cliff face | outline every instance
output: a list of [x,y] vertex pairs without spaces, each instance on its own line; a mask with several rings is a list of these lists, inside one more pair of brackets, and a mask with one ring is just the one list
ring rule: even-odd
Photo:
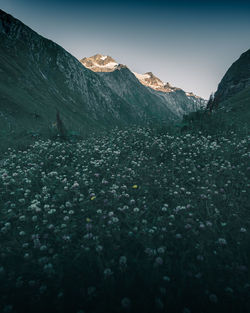
[[232,64],[232,65],[228,70],[222,79],[218,86],[218,88],[214,96],[213,106],[218,105],[222,102],[227,100],[238,93],[247,88],[250,87],[250,49],[242,54],[238,60]]

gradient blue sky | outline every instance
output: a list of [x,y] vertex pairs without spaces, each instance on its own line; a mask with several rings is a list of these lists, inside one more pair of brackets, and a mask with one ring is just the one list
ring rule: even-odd
[[78,59],[100,53],[114,57],[119,63],[126,64],[131,70],[141,73],[151,71],[164,81],[188,91],[192,91],[198,95],[208,98],[210,93],[216,90],[218,84],[224,74],[229,67],[242,53],[250,48],[250,3],[246,1],[224,1],[220,0],[200,1],[184,1],[138,0],[114,1],[46,0],[0,0],[0,8],[17,18],[40,34],[54,41],[63,47]]

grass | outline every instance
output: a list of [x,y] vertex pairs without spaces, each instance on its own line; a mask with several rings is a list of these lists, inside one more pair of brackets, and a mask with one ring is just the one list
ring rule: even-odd
[[11,149],[4,154],[4,161],[0,166],[0,280],[0,312],[73,312],[77,313],[122,312],[237,312],[246,313],[250,311],[250,279],[249,275],[250,253],[249,249],[250,237],[248,163],[248,149],[249,137],[246,133],[233,130],[218,134],[209,134],[204,130],[171,133],[160,129],[134,127],[127,129],[117,129],[104,136],[97,135],[74,143],[46,140],[36,142],[28,148],[20,151]]

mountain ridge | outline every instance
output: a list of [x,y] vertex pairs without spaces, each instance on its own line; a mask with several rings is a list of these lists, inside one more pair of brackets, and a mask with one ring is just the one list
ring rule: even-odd
[[[140,86],[144,86],[149,92],[151,98],[153,96],[158,98],[158,103],[163,103],[174,115],[181,117],[185,114],[197,110],[206,106],[206,100],[203,99],[191,93],[184,92],[181,88],[173,87],[168,83],[164,83],[150,71],[144,74],[139,74],[132,71],[125,65],[120,64],[111,57],[106,55],[98,54],[90,57],[86,57],[80,60],[83,65],[101,76],[108,84],[111,89],[119,80],[119,96],[122,96],[120,91],[124,89],[125,84],[127,87],[126,79],[131,79],[140,91]],[[128,75],[118,79],[116,73],[121,67],[125,68],[131,73]],[[118,80],[112,79],[112,83],[110,83],[113,75]],[[103,64],[103,60],[107,60],[105,64]],[[148,101],[147,97],[142,101]],[[135,82],[137,81],[141,84],[139,85]]]
[[[80,59],[80,62],[86,67],[95,72],[112,72],[116,70],[119,64],[113,57],[107,55],[103,55],[99,53],[98,54]],[[141,74],[131,71],[136,77],[140,82],[142,84],[155,90],[165,92],[173,92],[177,90],[183,90],[180,88],[171,86],[169,82],[164,83],[161,79],[156,76],[151,72],[147,72],[143,74]],[[192,97],[206,101],[192,92],[185,92],[187,96]],[[102,61],[105,60],[105,64],[104,61]]]

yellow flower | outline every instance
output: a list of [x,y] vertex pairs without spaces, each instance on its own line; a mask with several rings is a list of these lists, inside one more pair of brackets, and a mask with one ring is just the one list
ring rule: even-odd
[[93,200],[97,197],[95,196],[93,196],[92,195],[91,200]]
[[88,222],[91,222],[91,219],[90,218],[86,218],[87,223]]
[[137,189],[138,188],[138,184],[137,186],[136,184],[132,186],[133,189]]

